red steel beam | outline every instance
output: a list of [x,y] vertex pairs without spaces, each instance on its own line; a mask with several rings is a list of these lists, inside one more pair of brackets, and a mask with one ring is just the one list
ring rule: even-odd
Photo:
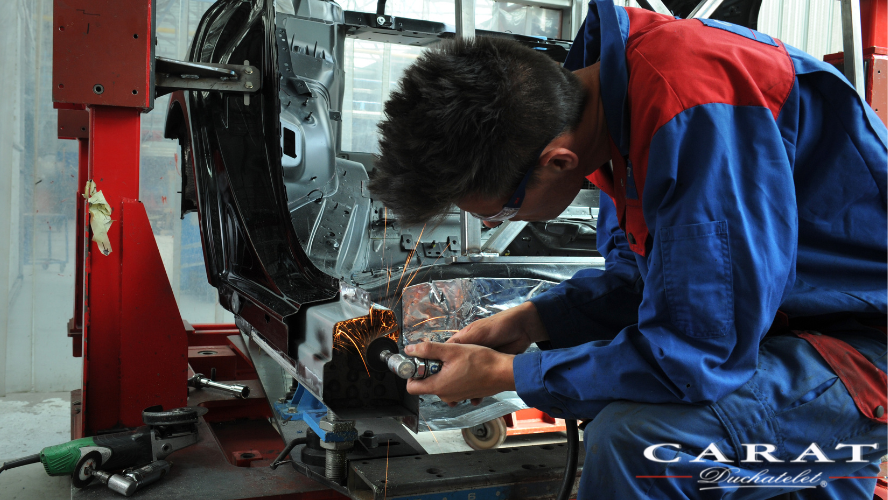
[[[85,264],[87,268],[85,304],[87,309],[83,334],[84,353],[82,406],[84,435],[93,435],[95,432],[125,425],[121,420],[120,369],[120,332],[124,326],[121,321],[122,296],[121,279],[123,256],[122,226],[118,220],[109,230],[108,235],[112,252],[105,257],[91,241]],[[90,108],[89,179],[93,179],[112,209],[112,219],[118,219],[124,198],[136,199],[139,195],[140,109],[96,106]]]

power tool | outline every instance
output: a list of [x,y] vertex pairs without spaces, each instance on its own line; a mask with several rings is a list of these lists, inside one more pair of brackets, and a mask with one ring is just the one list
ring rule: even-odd
[[387,369],[403,379],[424,379],[438,373],[444,364],[440,361],[408,356],[401,354],[395,341],[387,337],[380,337],[370,343],[366,351],[366,357],[369,367],[378,371],[383,371]]
[[110,471],[143,466],[165,458],[173,452],[198,442],[197,419],[208,411],[201,407],[184,407],[166,411],[159,405],[145,409],[142,414],[144,425],[128,431],[82,438],[66,443],[44,448],[40,453],[0,464],[0,471],[34,463],[42,463],[47,474],[51,476],[72,475],[74,487],[83,488],[93,480],[95,471]]
[[159,480],[164,477],[171,467],[170,463],[164,460],[159,460],[137,469],[127,469],[118,474],[112,474],[102,471],[94,470],[88,471],[102,483],[108,486],[111,490],[127,497],[131,496],[138,490]]
[[225,384],[216,382],[211,378],[205,377],[202,373],[197,373],[188,380],[187,385],[194,388],[199,389],[207,387],[231,393],[240,398],[244,399],[248,397],[250,393],[250,387],[240,384]]

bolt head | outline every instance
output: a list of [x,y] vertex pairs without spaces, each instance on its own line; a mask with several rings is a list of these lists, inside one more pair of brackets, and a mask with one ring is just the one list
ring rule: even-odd
[[288,407],[287,412],[291,414],[296,413],[296,411],[297,411],[295,407]]
[[249,68],[249,67],[245,69],[245,73],[248,74],[252,74],[253,72],[252,68]]
[[386,24],[386,20],[384,16],[378,16],[376,19],[377,23],[381,25],[385,25]]
[[251,89],[253,88],[253,84],[251,82],[247,82],[245,85],[245,86],[247,89]]

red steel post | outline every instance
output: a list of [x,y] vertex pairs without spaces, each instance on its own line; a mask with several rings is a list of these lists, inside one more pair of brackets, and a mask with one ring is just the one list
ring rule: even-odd
[[82,408],[85,435],[127,424],[121,421],[120,368],[120,339],[122,324],[121,270],[123,263],[122,225],[119,220],[123,199],[138,199],[139,190],[140,109],[100,106],[90,107],[89,175],[112,208],[112,219],[118,219],[110,228],[108,235],[112,252],[106,256],[99,251],[95,243],[90,242],[85,264],[89,267],[84,300],[88,309],[88,321],[83,340],[84,350]]

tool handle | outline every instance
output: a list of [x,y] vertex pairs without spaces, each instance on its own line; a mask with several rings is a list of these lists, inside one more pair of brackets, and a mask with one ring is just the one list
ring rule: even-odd
[[133,430],[117,433],[94,436],[95,446],[106,448],[111,451],[110,457],[98,467],[102,470],[115,470],[135,466],[139,466],[149,463],[153,460],[151,431],[149,426],[142,426]]
[[204,383],[206,387],[212,388],[232,393],[237,396],[243,398],[247,398],[250,393],[249,387],[241,384],[226,384],[220,383],[207,379]]
[[384,349],[380,354],[380,359],[385,362],[389,370],[404,379],[423,379],[436,374],[440,371],[443,366],[443,361],[408,356],[398,353],[394,353]]
[[40,462],[40,453],[36,454],[17,459],[10,460],[2,463],[0,463],[0,472],[9,469],[25,465],[32,464]]
[[428,369],[426,377],[436,374],[440,371],[443,366],[443,362],[439,360],[426,360],[427,366],[428,364]]
[[204,376],[199,372],[188,380],[188,386],[200,389],[206,387],[212,388],[232,393],[237,396],[244,399],[248,397],[250,393],[250,387],[240,384],[225,384],[217,382]]

